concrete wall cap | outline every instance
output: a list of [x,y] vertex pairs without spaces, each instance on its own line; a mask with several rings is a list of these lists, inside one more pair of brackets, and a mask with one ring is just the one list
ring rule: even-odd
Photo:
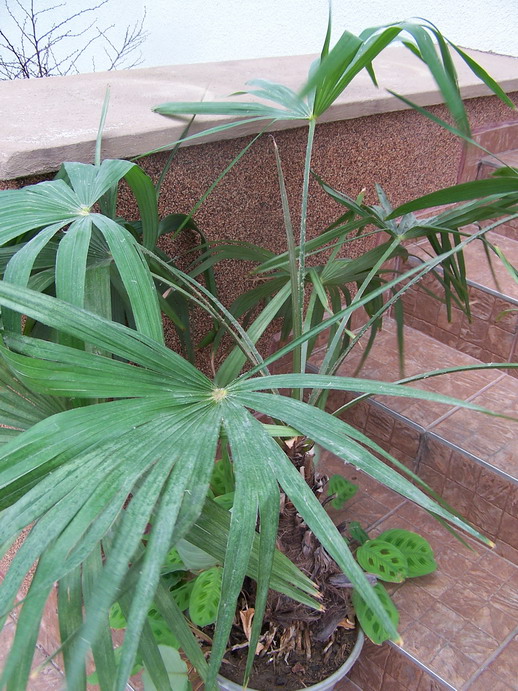
[[[259,77],[281,82],[297,90],[304,81],[310,64],[315,56],[306,55],[150,68],[49,78],[0,82],[0,112],[3,144],[0,153],[0,179],[5,180],[57,170],[63,161],[92,162],[98,125],[106,89],[110,85],[111,96],[103,141],[103,158],[129,158],[175,142],[184,128],[185,121],[163,117],[150,111],[152,107],[168,101],[222,100],[243,87],[248,80]],[[443,100],[425,66],[402,47],[390,47],[375,63],[380,88],[376,89],[365,72],[359,74],[321,120],[336,121],[404,109],[405,105],[386,92],[387,87],[423,106],[438,104]],[[469,54],[488,70],[507,92],[518,91],[518,58],[469,50]],[[490,93],[462,63],[457,60],[461,90],[464,98],[484,96]],[[194,143],[246,135],[259,131],[261,124],[234,129]],[[206,116],[197,118],[191,133],[205,129],[230,118]],[[273,130],[301,126],[300,121],[275,123]]]

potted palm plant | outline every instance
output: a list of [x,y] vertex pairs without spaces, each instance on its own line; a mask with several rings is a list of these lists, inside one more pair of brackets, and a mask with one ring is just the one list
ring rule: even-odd
[[[464,238],[457,229],[471,220],[505,216],[517,199],[517,177],[500,178],[498,191],[490,184],[458,186],[392,211],[382,194],[380,209],[326,187],[346,208],[345,216],[313,245],[306,235],[311,152],[316,122],[361,69],[372,69],[372,59],[403,33],[411,40],[404,43],[429,65],[462,136],[470,133],[446,39],[431,25],[404,23],[353,35],[346,32],[330,51],[330,28],[319,60],[299,94],[263,81],[254,83],[251,92],[276,104],[167,104],[156,109],[163,113],[243,113],[267,121],[286,118],[308,120],[308,145],[305,161],[299,238],[295,238],[286,201],[280,155],[277,160],[287,237],[287,254],[271,258],[261,270],[278,272],[282,280],[268,290],[269,302],[248,328],[204,285],[166,260],[155,247],[161,230],[154,185],[134,163],[115,161],[64,165],[56,180],[0,194],[0,235],[4,248],[4,274],[0,286],[3,328],[1,349],[2,448],[0,452],[0,500],[3,553],[28,526],[32,526],[0,587],[0,613],[18,607],[17,632],[0,681],[8,689],[26,689],[44,605],[55,583],[67,687],[75,691],[87,687],[86,658],[91,650],[100,689],[124,689],[137,654],[141,656],[152,684],[160,690],[171,689],[171,679],[147,615],[152,606],[158,611],[209,689],[215,687],[245,576],[254,580],[255,600],[244,680],[249,678],[271,589],[318,612],[321,595],[315,583],[276,548],[281,500],[291,506],[336,571],[342,571],[386,638],[399,639],[387,606],[364,573],[282,440],[298,436],[334,453],[453,526],[484,541],[484,537],[432,495],[428,487],[372,441],[324,409],[325,393],[331,390],[416,397],[481,410],[478,406],[403,385],[336,376],[336,369],[360,335],[350,330],[351,315],[365,306],[370,329],[410,285],[437,266],[462,268],[461,251],[486,231]],[[208,664],[194,632],[169,591],[163,568],[171,549],[183,539],[221,562],[221,593]],[[201,306],[236,343],[212,380],[163,341],[162,311],[185,333],[184,299]],[[328,273],[307,268],[306,253],[327,243],[342,245],[349,232],[372,223],[389,238],[376,252],[333,283]],[[402,250],[403,239],[420,235],[453,241],[431,243],[439,249],[433,259],[391,280],[383,280],[383,262]],[[226,447],[234,479],[232,511],[218,504],[210,494],[216,456]],[[265,358],[256,345],[268,324],[285,307],[287,343]],[[124,177],[140,204],[141,225],[128,223],[116,215],[117,184]],[[329,334],[327,353],[319,373],[305,372],[313,341],[326,330]],[[115,656],[108,613],[117,601],[127,622],[123,644]],[[452,213],[417,221],[412,210],[468,200]],[[456,46],[452,47],[503,101],[506,96],[491,78]],[[294,361],[290,373],[271,375],[268,367],[289,353]],[[332,286],[351,282],[359,283],[355,295],[335,300]],[[20,584],[37,563],[25,600],[14,604]],[[211,271],[219,256],[211,249],[196,270]],[[177,222],[179,227],[191,222],[189,215]],[[345,268],[335,254],[334,268]],[[330,315],[320,322],[319,309]],[[301,466],[311,467],[305,454]]]

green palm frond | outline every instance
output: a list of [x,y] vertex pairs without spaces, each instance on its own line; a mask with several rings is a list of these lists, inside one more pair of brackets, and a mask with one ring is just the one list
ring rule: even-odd
[[[53,298],[2,282],[0,286],[0,303],[64,332],[80,334],[81,339],[134,364],[13,333],[4,334],[3,357],[24,388],[47,405],[41,418],[5,444],[0,453],[0,496],[3,550],[29,525],[33,526],[0,587],[0,615],[9,612],[23,578],[37,559],[40,567],[20,611],[19,632],[1,680],[10,688],[23,688],[30,670],[32,636],[39,625],[45,601],[55,580],[67,585],[62,622],[71,639],[66,644],[67,677],[70,688],[83,688],[85,654],[91,646],[106,675],[111,666],[105,647],[107,610],[131,581],[127,630],[114,688],[123,689],[146,631],[146,614],[159,588],[161,567],[170,546],[183,537],[224,557],[223,595],[206,682],[209,689],[214,682],[234,614],[235,601],[247,572],[258,579],[257,622],[261,621],[268,585],[278,587],[305,601],[312,585],[279,562],[274,551],[280,487],[286,493],[320,541],[396,637],[364,575],[317,499],[265,427],[251,415],[251,411],[263,412],[296,428],[433,513],[479,537],[474,530],[364,448],[354,431],[341,421],[302,402],[256,391],[278,387],[334,388],[381,394],[413,396],[452,404],[446,397],[397,385],[314,375],[292,375],[239,379],[224,388],[217,388],[188,362],[149,337]],[[237,483],[232,515],[219,507],[210,522],[219,538],[206,539],[207,492],[222,427],[230,446]],[[74,397],[102,399],[110,392],[111,401],[59,411],[49,401]],[[105,541],[107,560],[92,571],[89,567]],[[88,596],[77,580],[78,568],[88,580]],[[146,550],[140,540],[150,526]],[[85,614],[77,630],[80,602]],[[257,518],[261,523],[260,539],[255,532]],[[480,411],[475,405],[452,401]]]

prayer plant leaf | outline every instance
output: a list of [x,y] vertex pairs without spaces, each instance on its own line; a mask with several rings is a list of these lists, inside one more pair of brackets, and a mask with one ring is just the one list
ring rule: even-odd
[[356,556],[360,565],[368,572],[373,573],[378,576],[381,580],[389,582],[398,583],[403,582],[408,574],[408,567],[406,558],[400,550],[392,544],[383,541],[380,537],[366,542],[357,549]]
[[212,624],[216,621],[221,596],[222,584],[222,568],[215,566],[200,573],[196,578],[190,594],[189,603],[189,616],[191,620],[196,626],[203,627]]
[[404,556],[406,560],[408,569],[407,577],[417,577],[429,574],[437,569],[433,551],[427,540],[419,534],[403,529],[393,529],[379,534],[378,539],[395,546]]
[[358,490],[358,486],[350,482],[340,475],[336,474],[329,478],[327,489],[328,496],[334,496],[334,498],[331,502],[332,507],[338,509],[342,509],[346,501],[354,496]]
[[[352,591],[352,599],[356,615],[363,630],[367,637],[374,643],[379,645],[390,638],[389,634],[383,623],[377,615],[365,601],[356,589]],[[394,628],[397,628],[399,621],[399,614],[396,607],[382,584],[378,583],[372,589],[378,597],[388,618],[389,618]]]

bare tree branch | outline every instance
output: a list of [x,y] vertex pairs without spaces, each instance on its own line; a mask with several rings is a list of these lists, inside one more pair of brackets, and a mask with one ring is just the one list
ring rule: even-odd
[[[37,9],[38,0],[2,0],[11,21],[11,28],[6,24],[0,28],[0,80],[53,76],[62,76],[79,72],[79,61],[89,56],[95,72],[95,54],[105,54],[108,70],[133,68],[142,63],[141,48],[149,33],[144,29],[146,14],[145,8],[141,19],[126,27],[122,40],[113,38],[114,25],[99,26],[97,18],[84,24],[84,19],[111,1],[104,0],[53,22],[54,17],[68,5],[65,1],[45,8]],[[91,49],[95,43],[96,49]]]

